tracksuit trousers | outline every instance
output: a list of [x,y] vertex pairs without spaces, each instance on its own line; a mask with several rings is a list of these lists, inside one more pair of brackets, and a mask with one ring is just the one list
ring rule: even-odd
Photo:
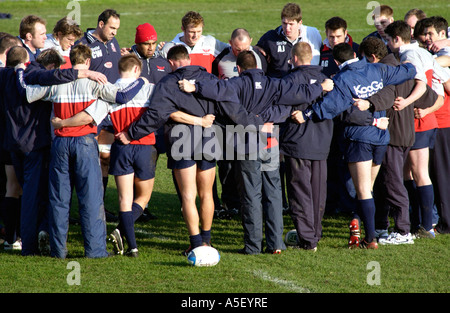
[[49,209],[48,194],[49,165],[50,157],[50,146],[27,153],[17,152],[11,153],[12,160],[18,181],[22,187],[21,209],[20,220],[20,234],[22,242],[22,250],[21,254],[25,256],[39,254],[38,245],[38,234],[41,230],[48,231],[48,213]]
[[440,233],[450,233],[450,156],[450,128],[439,128],[437,131],[434,149],[430,149],[430,157],[431,169],[430,174],[433,184],[435,195],[435,201],[439,216],[439,220],[436,226],[436,230]]
[[286,168],[286,179],[288,199],[290,206],[292,219],[297,232],[298,243],[301,248],[308,249],[314,249],[322,236],[322,220],[325,210],[327,191],[327,160],[308,160],[289,157],[285,156]]
[[410,147],[401,147],[388,145],[381,167],[374,186],[374,198],[376,202],[375,228],[387,230],[389,225],[389,216],[390,210],[394,220],[394,227],[395,231],[403,235],[410,233],[410,215],[409,208],[410,204],[409,199],[408,192],[404,185],[403,168],[409,152]]
[[[284,231],[283,217],[281,184],[279,172],[279,159],[278,154],[269,160],[262,160],[259,157],[255,160],[241,160],[235,161],[237,178],[237,183],[241,201],[241,206],[242,220],[244,232],[244,252],[248,254],[259,254],[263,250],[263,232],[266,238],[267,250],[285,250],[286,248],[283,239],[283,229]],[[263,226],[265,220],[265,231],[263,231]]]

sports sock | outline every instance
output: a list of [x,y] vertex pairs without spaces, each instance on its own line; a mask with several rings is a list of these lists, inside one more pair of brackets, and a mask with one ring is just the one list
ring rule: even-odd
[[103,199],[105,199],[106,193],[108,182],[108,176],[104,177],[103,178],[103,191],[104,189]]
[[434,194],[433,185],[427,185],[423,186],[417,186],[418,197],[420,205],[421,221],[423,228],[428,231],[432,228],[432,220],[433,212],[434,198]]
[[134,226],[133,213],[130,211],[126,212],[119,212],[119,218],[121,226],[122,226],[120,230],[122,235],[125,237],[128,244],[128,248],[131,249],[137,248],[137,246],[135,236]]
[[14,243],[19,235],[20,231],[20,203],[21,205],[20,199],[11,197],[4,197],[4,206],[5,212],[4,216],[5,230],[5,240],[10,244]]
[[372,242],[375,237],[375,203],[373,198],[369,198],[371,199],[358,200],[358,205],[360,209],[362,221],[363,221],[365,234],[365,239],[368,243]]
[[416,231],[419,227],[420,223],[420,207],[417,192],[417,188],[415,183],[414,180],[406,180],[408,181],[404,181],[404,185],[408,193],[408,194],[411,210],[410,218],[411,228],[412,231]]
[[202,242],[209,244],[211,243],[211,230],[201,230],[200,234],[202,238]]
[[190,241],[191,249],[193,249],[197,247],[202,245],[202,236],[199,234],[195,235],[190,235],[189,237]]
[[134,222],[136,222],[142,214],[143,212],[143,208],[137,203],[133,202],[132,206],[132,210],[133,218]]

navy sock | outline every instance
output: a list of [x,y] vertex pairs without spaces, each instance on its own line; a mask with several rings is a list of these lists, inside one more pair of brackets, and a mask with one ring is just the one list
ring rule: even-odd
[[134,222],[136,222],[140,216],[141,216],[143,212],[143,208],[138,204],[134,202],[133,202],[132,206],[132,210]]
[[432,227],[432,221],[434,201],[434,194],[433,185],[427,185],[423,186],[417,187],[418,196],[420,205],[421,219],[421,223],[425,230],[429,231]]
[[211,242],[211,230],[206,230],[208,231],[202,230],[201,230],[200,234],[202,238],[202,241],[205,243],[210,244]]
[[358,205],[360,209],[362,221],[363,221],[365,234],[365,239],[368,243],[372,242],[375,237],[375,203],[373,198],[369,198],[371,199],[359,200],[358,201]]
[[108,178],[110,177],[107,176],[102,178],[103,184],[103,191],[104,189],[103,199],[105,199],[108,182]]
[[202,245],[202,236],[199,234],[195,235],[191,235],[189,236],[191,248],[193,249],[197,247]]
[[20,224],[20,199],[15,198],[11,197],[5,197],[3,201],[4,201],[5,212],[4,216],[5,230],[5,240],[11,244],[15,242],[19,234]]
[[128,248],[132,249],[137,247],[135,236],[134,226],[133,213],[130,211],[126,212],[119,212],[119,216],[120,224],[122,225],[122,229],[120,230],[123,236],[125,237],[128,244]]

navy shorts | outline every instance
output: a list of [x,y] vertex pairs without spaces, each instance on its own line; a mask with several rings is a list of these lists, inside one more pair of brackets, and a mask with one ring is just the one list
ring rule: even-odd
[[197,165],[197,168],[201,170],[207,170],[212,168],[216,166],[216,161],[198,160],[183,159],[179,160],[175,160],[171,157],[170,156],[168,157],[167,166],[168,168],[173,170],[174,169],[181,169],[188,168],[192,166]]
[[100,132],[102,129],[106,131],[114,134],[114,129],[112,123],[112,122],[109,115],[107,115],[97,127],[97,137],[100,133]]
[[134,173],[136,177],[142,180],[147,180],[155,177],[157,153],[156,148],[152,145],[139,145],[131,144],[125,145],[115,142],[111,146],[111,154],[109,174],[116,176],[128,175],[129,174]]
[[416,150],[420,149],[427,148],[433,149],[435,141],[437,128],[426,131],[420,132],[416,132],[415,135],[415,142],[411,148],[411,150]]
[[376,145],[365,143],[360,142],[350,141],[347,146],[346,155],[346,161],[349,163],[360,162],[372,160],[373,164],[379,165],[382,163],[385,153],[387,149],[387,145]]

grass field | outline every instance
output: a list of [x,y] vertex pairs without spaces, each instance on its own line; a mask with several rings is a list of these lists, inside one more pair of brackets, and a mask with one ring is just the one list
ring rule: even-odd
[[[347,250],[347,244],[349,215],[326,215],[323,221],[323,236],[316,253],[289,249],[280,255],[243,256],[235,252],[242,247],[242,225],[237,217],[231,220],[215,220],[213,227],[213,243],[222,255],[220,263],[213,268],[192,268],[180,254],[188,245],[187,233],[170,173],[166,168],[166,159],[163,155],[158,163],[154,193],[149,206],[158,219],[136,226],[136,233],[140,254],[139,258],[114,257],[100,260],[85,259],[79,226],[71,226],[68,239],[69,259],[61,260],[44,257],[22,257],[18,254],[0,251],[0,293],[243,293],[401,293],[446,293],[450,292],[449,279],[450,237],[442,234],[433,240],[416,240],[415,245],[399,246],[381,246],[377,251]],[[133,45],[135,26],[148,21],[155,26],[161,41],[171,40],[180,29],[180,19],[188,9],[199,11],[205,18],[205,33],[214,35],[225,42],[234,28],[246,27],[256,42],[262,34],[280,24],[279,13],[286,1],[204,1],[105,1],[89,0],[79,2],[81,9],[81,25],[83,29],[95,27],[98,14],[106,8],[115,8],[121,15],[121,25],[117,38],[122,47]],[[323,25],[328,18],[338,15],[347,20],[350,33],[357,43],[375,28],[365,22],[368,14],[367,1],[342,0],[338,2],[318,1],[302,1],[304,24],[319,28],[323,37]],[[31,13],[47,18],[49,33],[56,21],[72,10],[65,8],[70,1],[0,1],[0,12],[13,14],[12,20],[0,20],[0,30],[17,35],[20,19]],[[422,8],[429,16],[438,14],[450,19],[450,6],[446,0],[396,1],[385,2],[393,7],[396,19],[402,19],[406,11],[414,7]],[[105,206],[112,211],[117,211],[117,193],[113,178],[110,177]],[[71,284],[73,275],[79,269],[80,284]],[[293,228],[291,220],[285,216],[285,232]],[[108,223],[108,232],[116,226]],[[374,285],[373,277],[379,278]]]

